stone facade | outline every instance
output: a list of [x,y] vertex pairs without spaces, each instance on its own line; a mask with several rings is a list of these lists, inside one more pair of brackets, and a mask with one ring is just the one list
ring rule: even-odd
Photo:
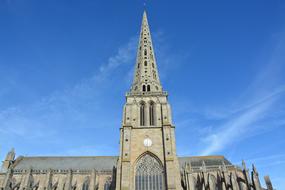
[[[175,127],[172,121],[171,107],[168,102],[168,96],[167,92],[163,91],[159,78],[149,26],[146,13],[144,12],[143,17],[134,76],[134,80],[130,91],[126,95],[126,102],[124,106],[122,124],[120,131],[120,152],[118,157],[102,157],[98,156],[90,157],[24,157],[20,156],[15,159],[15,151],[11,150],[7,155],[3,162],[0,174],[0,190],[75,190],[79,189],[86,190],[195,190],[266,190],[261,187],[257,170],[254,165],[250,174],[244,162],[241,167],[233,165],[226,159],[222,156],[181,157],[177,157],[176,150]],[[273,190],[270,178],[266,175],[265,179],[268,190]]]

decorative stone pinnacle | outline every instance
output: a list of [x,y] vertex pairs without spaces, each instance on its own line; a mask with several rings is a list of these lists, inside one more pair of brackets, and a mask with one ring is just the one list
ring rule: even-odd
[[242,165],[244,170],[248,169],[246,168],[246,164],[244,160],[242,160]]
[[258,173],[256,168],[254,164],[252,164],[252,169],[255,174],[257,174]]

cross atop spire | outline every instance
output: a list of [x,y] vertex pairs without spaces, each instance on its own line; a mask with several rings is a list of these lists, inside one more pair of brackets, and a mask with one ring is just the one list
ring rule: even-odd
[[158,92],[162,92],[162,87],[160,83],[154,52],[153,46],[152,43],[151,35],[148,22],[147,15],[146,11],[144,11],[143,16],[141,28],[139,44],[137,54],[136,65],[133,83],[131,88],[131,92],[134,93],[145,93]]

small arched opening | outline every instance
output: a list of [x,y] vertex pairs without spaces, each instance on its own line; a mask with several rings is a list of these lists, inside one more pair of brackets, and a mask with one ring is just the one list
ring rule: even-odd
[[150,85],[147,85],[147,90],[149,93],[150,89]]

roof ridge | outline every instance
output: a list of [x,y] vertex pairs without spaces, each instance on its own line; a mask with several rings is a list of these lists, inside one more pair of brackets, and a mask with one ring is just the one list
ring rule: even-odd
[[113,158],[117,157],[116,158],[119,156],[18,156],[24,158],[24,159],[27,158],[104,158],[109,157],[107,158],[115,157]]
[[180,158],[221,158],[225,159],[226,158],[222,155],[212,155],[208,156],[189,156],[177,157]]

